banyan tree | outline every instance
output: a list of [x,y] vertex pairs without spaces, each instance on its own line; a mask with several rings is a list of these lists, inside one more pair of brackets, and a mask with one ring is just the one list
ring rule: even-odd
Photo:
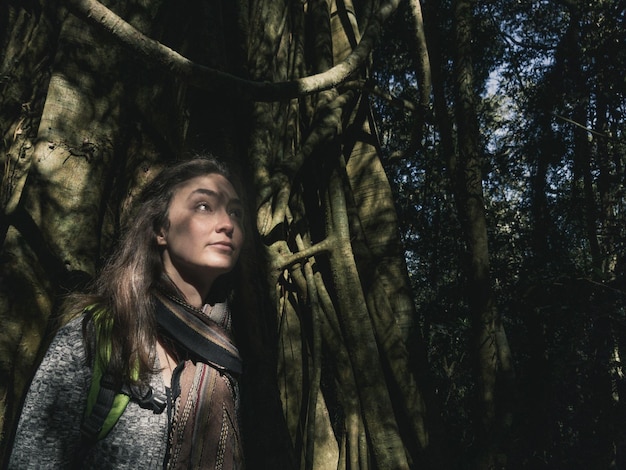
[[0,235],[0,358],[3,447],[5,452],[28,380],[60,321],[58,306],[65,292],[85,286],[114,244],[128,206],[139,189],[166,162],[206,151],[222,157],[238,170],[246,184],[245,201],[251,215],[248,240],[240,273],[238,336],[246,364],[243,392],[246,452],[250,468],[406,468],[438,458],[432,411],[420,377],[425,366],[390,187],[381,162],[379,144],[370,108],[368,67],[372,49],[398,1],[183,1],[9,0],[0,7],[0,116],[2,173]]

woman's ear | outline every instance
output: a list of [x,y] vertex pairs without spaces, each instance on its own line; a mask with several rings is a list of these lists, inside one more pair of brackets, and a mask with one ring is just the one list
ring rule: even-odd
[[165,246],[167,245],[166,232],[162,227],[156,235],[157,245],[160,246]]

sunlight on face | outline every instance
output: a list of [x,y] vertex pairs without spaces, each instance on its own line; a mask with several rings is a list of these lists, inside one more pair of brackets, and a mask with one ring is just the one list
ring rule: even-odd
[[231,183],[224,177],[218,174],[209,174],[190,179],[176,190],[170,204],[168,214],[169,226],[158,234],[157,239],[158,244],[163,247],[163,260],[165,271],[181,289],[181,283],[191,285],[205,296],[214,280],[219,276],[232,270],[236,263],[240,253],[244,238],[242,223],[243,208],[238,196]]

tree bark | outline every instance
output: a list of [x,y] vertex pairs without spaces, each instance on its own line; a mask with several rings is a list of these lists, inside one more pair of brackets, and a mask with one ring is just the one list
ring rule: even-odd
[[[114,10],[89,0],[72,0],[65,4],[75,15],[68,15],[53,2],[35,3],[39,22],[20,16],[23,6],[11,6],[12,18],[3,43],[13,46],[2,65],[6,70],[17,56],[28,60],[28,44],[22,49],[7,39],[19,29],[18,20],[28,23],[40,62],[51,68],[31,90],[23,79],[12,89],[12,105],[29,95],[39,100],[0,117],[13,134],[10,153],[1,155],[11,178],[3,181],[2,200],[4,211],[2,256],[13,261],[2,266],[2,276],[12,280],[1,288],[2,307],[12,319],[6,367],[1,370],[15,385],[5,405],[17,406],[39,346],[44,351],[58,313],[56,306],[60,294],[93,276],[114,243],[127,208],[138,191],[167,161],[198,152],[213,151],[241,170],[247,193],[243,195],[254,217],[239,274],[246,293],[238,302],[237,334],[248,367],[241,386],[249,468],[407,468],[421,458],[429,442],[424,401],[411,369],[407,349],[415,314],[408,285],[391,193],[370,128],[368,102],[359,92],[335,87],[353,75],[360,75],[382,24],[399,2],[367,5],[368,17],[359,17],[351,2],[257,2],[251,7],[241,2],[204,5],[187,2],[174,9],[167,1],[112,3]],[[15,411],[12,407],[3,429],[10,429]],[[37,64],[26,64],[24,73],[36,73]],[[246,91],[234,97],[233,90]]]
[[[456,0],[454,13],[456,42],[455,74],[456,121],[458,130],[459,154],[458,167],[454,176],[456,191],[455,197],[466,240],[467,250],[466,270],[468,279],[469,305],[471,311],[474,333],[473,350],[477,391],[477,417],[476,469],[494,469],[506,466],[506,453],[500,442],[510,423],[510,404],[503,409],[498,409],[498,401],[506,403],[511,401],[513,372],[510,352],[497,306],[490,276],[490,264],[481,172],[483,158],[481,149],[476,107],[471,53],[472,35],[472,2],[467,0]],[[504,378],[505,388],[501,391],[496,388],[499,375]]]

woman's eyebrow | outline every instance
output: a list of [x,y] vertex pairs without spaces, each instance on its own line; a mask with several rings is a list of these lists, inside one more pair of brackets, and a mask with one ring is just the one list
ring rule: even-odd
[[215,191],[209,189],[203,188],[199,188],[194,190],[193,190],[190,195],[190,196],[194,196],[196,194],[203,194],[212,197],[219,197],[219,194]]
[[[196,194],[203,194],[209,197],[220,198],[225,198],[225,195],[223,194],[207,188],[198,188],[191,192],[190,197]],[[237,196],[237,198],[228,199],[228,204],[242,205],[242,201]]]

